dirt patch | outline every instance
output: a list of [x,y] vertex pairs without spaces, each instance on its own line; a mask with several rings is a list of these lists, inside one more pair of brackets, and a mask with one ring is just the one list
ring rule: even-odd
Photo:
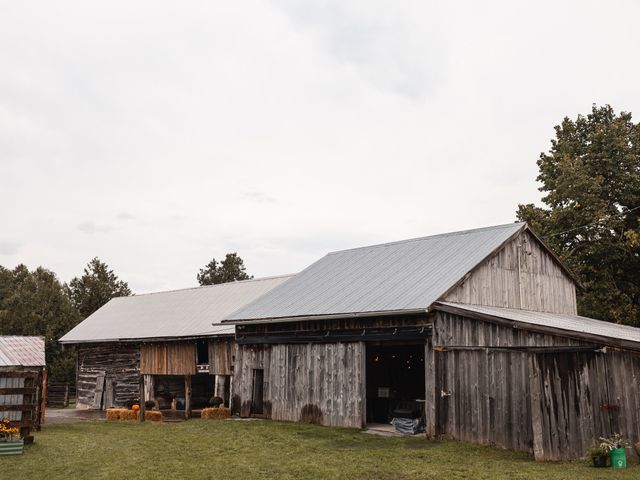
[[100,410],[89,410],[70,408],[60,409],[48,408],[45,412],[45,421],[43,425],[45,428],[47,425],[66,424],[77,423],[85,421],[105,421],[105,412]]

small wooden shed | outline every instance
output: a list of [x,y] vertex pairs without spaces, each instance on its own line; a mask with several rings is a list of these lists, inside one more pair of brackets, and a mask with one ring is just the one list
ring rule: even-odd
[[20,427],[20,436],[28,442],[33,440],[30,434],[32,429],[38,430],[44,421],[46,393],[46,376],[45,345],[43,337],[23,336],[0,336],[0,418],[8,418],[14,424]]
[[60,343],[76,346],[77,358],[76,384],[77,408],[100,409],[125,406],[128,402],[141,399],[154,401],[160,409],[189,418],[193,410],[205,408],[212,396],[220,396],[228,406],[230,400],[235,350],[234,327],[230,325],[220,325],[220,321],[231,312],[256,299],[290,277],[280,276],[208,286],[114,298],[61,338]]
[[395,417],[422,417],[428,435],[490,444],[533,453],[540,460],[579,458],[598,437],[620,432],[635,444],[640,438],[640,330],[577,316],[576,289],[580,287],[575,277],[525,223],[514,223],[330,253],[279,287],[231,315],[223,322],[236,324],[237,351],[234,380],[234,409],[241,415],[360,428],[373,424],[387,424]]

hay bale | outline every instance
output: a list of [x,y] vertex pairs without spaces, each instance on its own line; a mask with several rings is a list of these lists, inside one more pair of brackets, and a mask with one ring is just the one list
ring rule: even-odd
[[123,409],[120,413],[120,420],[136,420],[138,419],[137,412],[133,410],[125,409]]
[[201,418],[206,419],[225,419],[231,417],[231,412],[229,408],[223,407],[219,407],[217,408],[207,408],[203,409],[201,414]]
[[[107,421],[128,420],[139,420],[139,412],[131,409],[121,408],[112,408],[107,410],[107,413],[106,417]],[[145,420],[156,421],[162,421],[162,413],[159,411],[145,411]]]
[[[158,411],[150,410],[149,411],[145,411],[145,415],[144,417],[146,421],[154,421],[161,422],[162,420],[162,412]],[[138,419],[140,418],[139,411],[138,413]]]
[[107,409],[106,416],[106,420],[109,421],[115,421],[120,419],[120,412],[124,409],[111,408]]

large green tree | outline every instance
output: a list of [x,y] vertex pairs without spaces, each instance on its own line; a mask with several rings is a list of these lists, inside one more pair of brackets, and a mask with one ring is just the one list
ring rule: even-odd
[[517,214],[518,218],[529,223],[551,246],[580,278],[585,288],[579,295],[579,312],[584,315],[614,322],[640,326],[640,124],[633,123],[631,113],[623,112],[616,114],[610,105],[599,107],[594,105],[589,115],[580,115],[574,120],[566,118],[555,129],[556,136],[551,142],[551,149],[538,159],[540,190],[545,193],[543,200],[546,207],[538,207],[532,204],[520,205]]
[[73,304],[80,314],[83,319],[89,316],[113,298],[123,296],[128,296],[132,293],[126,281],[120,280],[114,272],[109,268],[107,264],[94,257],[87,265],[82,276],[74,278],[68,285],[69,295]]
[[13,271],[0,266],[0,335],[28,335],[43,336],[45,340],[47,366],[50,378],[55,381],[74,381],[74,370],[75,364],[74,353],[71,348],[63,351],[57,340],[81,321],[77,311],[73,306],[64,288],[54,273],[41,267],[31,271],[24,265],[19,265]]
[[247,274],[242,258],[235,253],[228,253],[222,262],[218,262],[215,258],[197,273],[197,280],[201,286],[217,284],[249,279],[254,277]]

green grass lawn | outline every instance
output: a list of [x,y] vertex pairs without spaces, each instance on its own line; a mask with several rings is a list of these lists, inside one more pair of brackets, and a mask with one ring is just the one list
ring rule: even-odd
[[234,479],[430,479],[594,479],[599,478],[640,479],[640,467],[635,465],[624,471],[591,468],[585,461],[566,463],[540,463],[533,461],[530,455],[453,441],[441,442],[420,438],[374,436],[353,430],[322,427],[302,424],[265,421],[216,421],[192,420],[184,423],[168,424],[125,422],[88,422],[65,425],[51,425],[36,433],[36,444],[27,447],[24,456],[0,457],[0,470],[5,478],[44,479]]

